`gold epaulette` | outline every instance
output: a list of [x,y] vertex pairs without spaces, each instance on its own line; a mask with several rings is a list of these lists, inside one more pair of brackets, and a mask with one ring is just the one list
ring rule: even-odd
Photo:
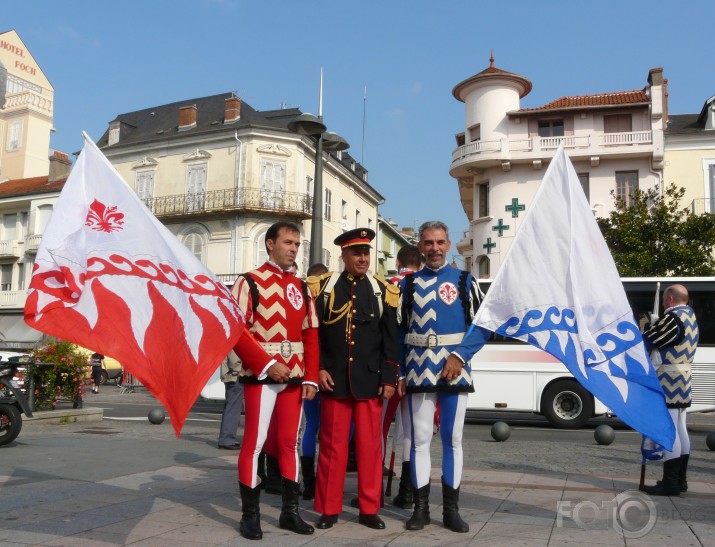
[[327,272],[319,276],[311,276],[307,277],[306,281],[309,289],[313,297],[316,298],[320,294],[321,290],[325,283],[327,279],[329,279],[332,274],[331,272]]
[[400,290],[398,286],[388,282],[381,276],[377,274],[373,277],[385,287],[385,302],[389,307],[397,308],[399,301]]

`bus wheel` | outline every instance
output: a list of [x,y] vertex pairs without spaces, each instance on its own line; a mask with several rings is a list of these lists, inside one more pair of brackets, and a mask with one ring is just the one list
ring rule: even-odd
[[572,380],[560,380],[550,385],[544,392],[541,403],[542,412],[554,427],[562,429],[579,429],[594,415],[594,404],[591,394],[577,382]]

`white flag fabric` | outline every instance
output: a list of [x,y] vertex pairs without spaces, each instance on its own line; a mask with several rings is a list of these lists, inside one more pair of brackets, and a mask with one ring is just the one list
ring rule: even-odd
[[91,140],[85,136],[85,145],[60,195],[45,231],[38,251],[25,307],[25,320],[33,328],[116,359],[148,388],[166,407],[178,437],[190,409],[209,377],[233,347],[243,330],[243,316],[229,290],[164,226],[148,210]]
[[474,324],[500,334],[525,341],[551,354],[562,362],[582,385],[603,402],[624,422],[667,448],[672,448],[675,433],[655,371],[646,353],[643,342],[612,257],[582,190],[576,173],[561,144],[549,166],[521,227],[474,320]]

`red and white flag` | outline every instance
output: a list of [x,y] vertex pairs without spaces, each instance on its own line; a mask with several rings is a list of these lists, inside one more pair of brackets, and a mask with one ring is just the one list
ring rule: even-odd
[[60,195],[39,247],[24,312],[26,322],[33,328],[117,359],[156,396],[166,408],[178,437],[192,405],[209,377],[233,347],[244,329],[243,316],[229,290],[165,227],[147,209],[91,140],[85,136],[85,145]]

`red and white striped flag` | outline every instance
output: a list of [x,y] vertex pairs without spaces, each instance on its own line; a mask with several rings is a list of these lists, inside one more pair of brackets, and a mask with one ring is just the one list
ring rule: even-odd
[[117,359],[157,397],[166,408],[178,437],[192,405],[209,378],[243,333],[243,316],[229,290],[150,213],[92,141],[85,135],[85,145],[60,195],[39,247],[24,312],[26,322],[33,328]]

